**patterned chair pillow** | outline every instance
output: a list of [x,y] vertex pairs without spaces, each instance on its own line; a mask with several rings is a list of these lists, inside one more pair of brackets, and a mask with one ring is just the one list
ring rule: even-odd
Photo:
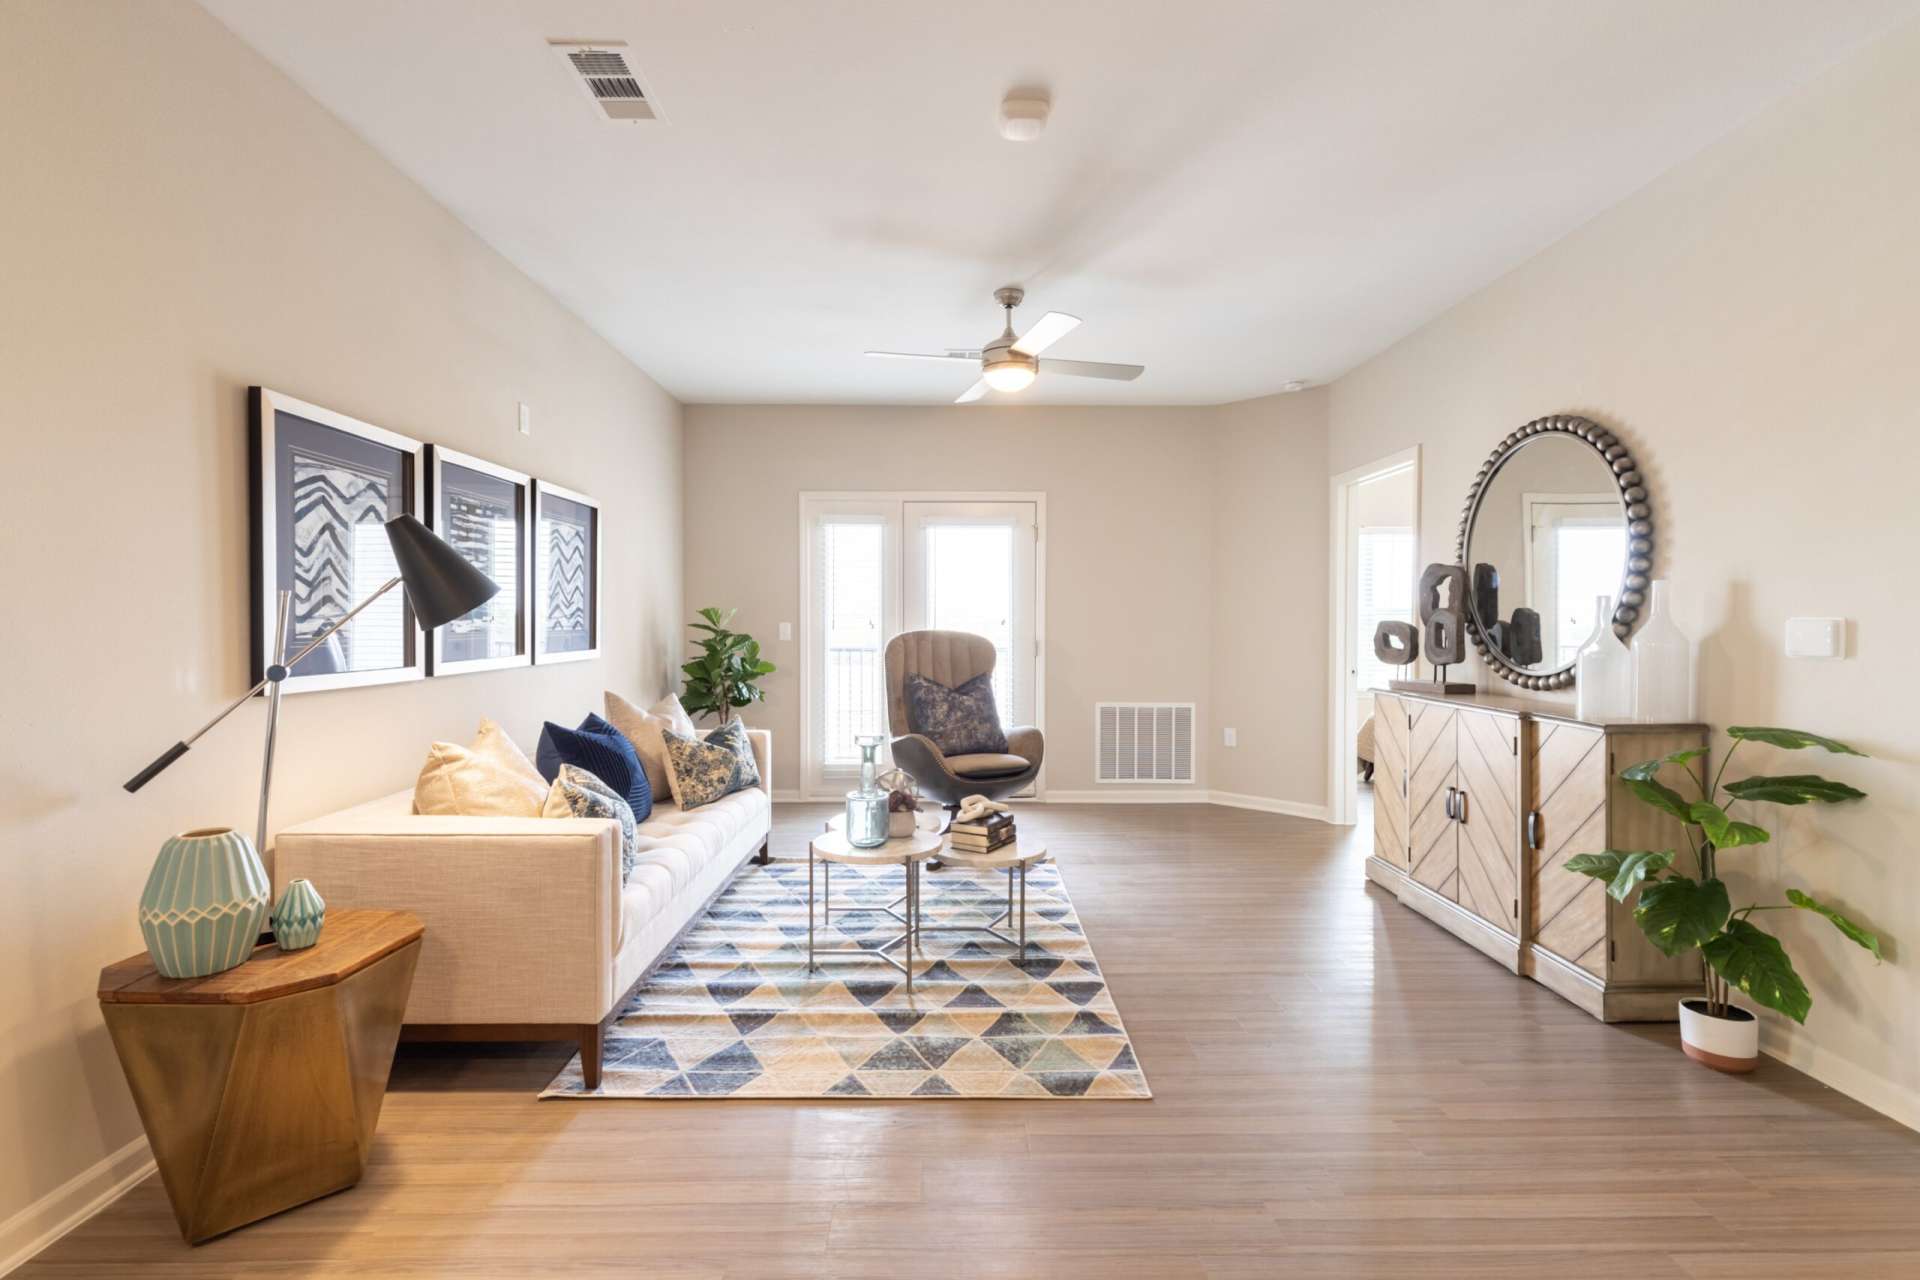
[[1005,753],[1009,745],[999,719],[989,675],[985,672],[951,688],[914,672],[906,676],[903,689],[910,731],[927,737],[947,756],[983,753]]
[[663,731],[673,791],[682,808],[688,810],[712,803],[728,794],[760,785],[760,776],[743,723],[735,719],[697,740],[679,735],[670,730]]
[[637,833],[634,813],[627,801],[593,773],[577,765],[561,764],[540,816],[551,818],[580,817],[615,818],[621,829],[622,880],[623,884],[637,864]]

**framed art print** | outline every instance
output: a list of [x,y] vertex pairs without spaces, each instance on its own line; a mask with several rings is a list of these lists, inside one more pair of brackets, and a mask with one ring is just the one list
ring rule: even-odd
[[[284,656],[273,652],[278,591],[292,593],[287,653],[294,653],[399,573],[384,526],[393,516],[422,514],[423,446],[419,441],[271,390],[254,386],[249,393],[252,470],[252,668],[255,681]],[[421,679],[424,674],[424,646],[403,589],[388,592],[294,667],[283,688],[288,693]]]
[[528,665],[532,659],[531,625],[527,608],[531,529],[532,480],[526,475],[435,444],[428,446],[427,487],[429,526],[465,559],[499,586],[498,594],[479,607],[431,632],[427,638],[431,674],[436,676]]
[[534,662],[549,663],[589,659],[599,657],[601,536],[599,503],[590,497],[541,481],[534,481]]

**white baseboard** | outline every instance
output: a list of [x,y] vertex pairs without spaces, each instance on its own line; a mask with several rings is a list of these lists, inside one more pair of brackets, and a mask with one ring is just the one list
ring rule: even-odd
[[118,1199],[156,1169],[147,1139],[142,1135],[0,1223],[0,1276],[8,1274]]
[[1216,805],[1303,818],[1325,823],[1330,821],[1326,805],[1218,791],[1209,792],[1209,802]]
[[1816,1080],[1911,1129],[1920,1130],[1920,1097],[1913,1090],[1830,1053],[1796,1036],[1770,1019],[1762,1019],[1761,1051],[1810,1076]]
[[1305,818],[1325,822],[1327,818],[1326,806],[1234,793],[1191,788],[1155,787],[1134,788],[1104,787],[1091,790],[1068,790],[1050,789],[1039,799],[1047,803],[1070,804],[1208,804]]
[[784,790],[776,789],[771,792],[771,802],[776,803],[800,803],[803,799],[802,793],[797,789],[790,789]]

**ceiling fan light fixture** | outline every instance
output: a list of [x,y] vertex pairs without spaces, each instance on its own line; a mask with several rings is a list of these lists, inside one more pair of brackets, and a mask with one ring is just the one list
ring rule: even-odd
[[1036,369],[1019,361],[1009,361],[985,367],[982,377],[994,390],[1004,392],[1017,392],[1025,389],[1035,381]]

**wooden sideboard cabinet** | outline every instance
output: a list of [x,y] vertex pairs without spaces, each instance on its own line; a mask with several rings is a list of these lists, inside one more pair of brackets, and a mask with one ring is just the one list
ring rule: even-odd
[[1706,726],[1580,721],[1564,706],[1490,695],[1452,696],[1374,693],[1374,850],[1367,862],[1368,877],[1513,972],[1533,979],[1607,1022],[1674,1020],[1677,1000],[1697,993],[1701,978],[1698,953],[1669,959],[1645,940],[1627,904],[1613,903],[1600,882],[1562,869],[1572,855],[1606,849],[1684,848],[1680,823],[1636,800],[1617,776],[1622,767],[1686,748],[1708,746]]

